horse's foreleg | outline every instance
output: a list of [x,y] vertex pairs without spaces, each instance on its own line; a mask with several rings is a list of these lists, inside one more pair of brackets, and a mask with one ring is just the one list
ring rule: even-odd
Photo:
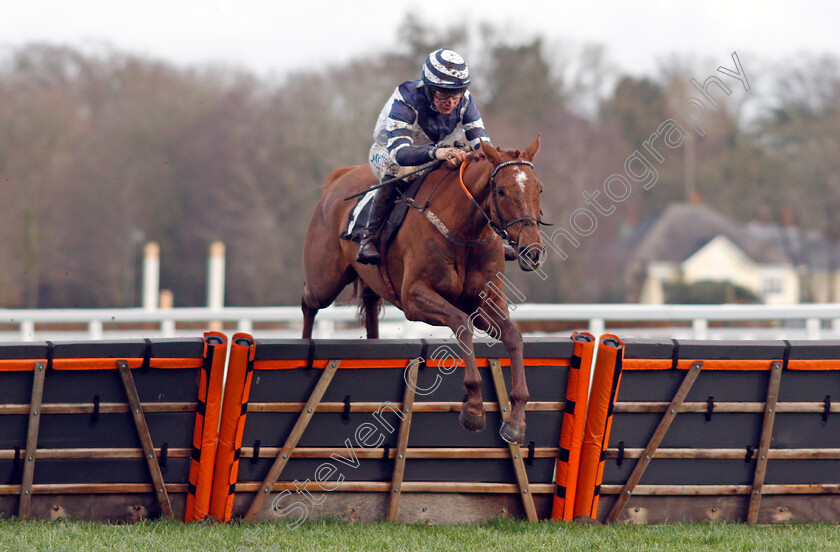
[[511,364],[511,390],[510,394],[511,408],[511,413],[500,429],[500,435],[508,442],[523,445],[526,431],[525,412],[525,406],[529,398],[529,393],[526,381],[523,357],[523,344],[521,333],[509,319],[500,325],[502,333],[501,339],[508,353]]
[[481,377],[477,368],[468,316],[445,299],[425,282],[415,282],[403,298],[404,313],[409,320],[422,321],[437,326],[448,326],[452,331],[461,350],[465,365],[464,386],[467,392],[467,399],[462,407],[459,419],[463,426],[470,431],[482,431],[485,426],[485,410],[481,394]]
[[493,308],[481,308],[481,316],[474,317],[475,326],[497,340],[501,340],[509,356],[511,365],[511,390],[510,394],[511,408],[511,413],[500,429],[500,434],[506,442],[523,445],[526,430],[525,415],[525,406],[529,398],[524,368],[523,353],[523,341],[520,332],[507,316],[503,317],[498,313],[507,313],[507,305],[498,304]]

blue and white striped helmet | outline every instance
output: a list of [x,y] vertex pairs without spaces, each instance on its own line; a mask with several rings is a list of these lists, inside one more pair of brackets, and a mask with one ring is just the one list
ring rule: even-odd
[[467,88],[470,83],[469,70],[463,58],[455,51],[448,49],[440,49],[431,53],[424,64],[422,79],[426,85],[434,88],[454,90]]

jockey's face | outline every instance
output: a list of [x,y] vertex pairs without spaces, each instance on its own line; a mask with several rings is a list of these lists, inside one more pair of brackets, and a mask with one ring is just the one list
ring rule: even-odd
[[441,113],[446,115],[454,111],[458,105],[463,95],[461,91],[452,93],[448,92],[434,91],[433,96],[433,102],[435,106]]

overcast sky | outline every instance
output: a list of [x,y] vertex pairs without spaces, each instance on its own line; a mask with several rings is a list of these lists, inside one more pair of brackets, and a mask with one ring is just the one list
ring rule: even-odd
[[318,0],[291,2],[280,0],[77,0],[28,0],[12,2],[5,0],[0,11],[0,48],[4,51],[34,41],[90,48],[106,45],[125,52],[169,60],[180,65],[212,63],[246,67],[260,76],[281,76],[294,69],[316,68],[393,48],[397,42],[396,29],[408,11],[414,11],[427,23],[443,29],[463,20],[470,23],[489,22],[508,31],[515,40],[541,35],[549,44],[605,44],[608,57],[623,70],[637,74],[654,71],[658,61],[672,54],[692,56],[725,65],[733,51],[774,62],[803,52],[840,54],[840,3],[835,0],[697,0],[690,2],[659,0],[636,2],[601,0],[593,2],[486,0],[448,2],[381,0],[355,2]]

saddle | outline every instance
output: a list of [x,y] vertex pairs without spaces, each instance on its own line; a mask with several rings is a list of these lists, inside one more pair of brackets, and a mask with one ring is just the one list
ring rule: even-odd
[[[347,225],[344,230],[338,238],[349,241],[360,242],[365,229],[369,222],[371,206],[376,190],[372,190],[359,197],[354,206],[349,212]],[[401,226],[410,207],[407,202],[397,199],[385,224],[383,231],[386,245],[391,243]],[[414,199],[425,178],[426,173],[407,183],[397,187],[403,198]]]

